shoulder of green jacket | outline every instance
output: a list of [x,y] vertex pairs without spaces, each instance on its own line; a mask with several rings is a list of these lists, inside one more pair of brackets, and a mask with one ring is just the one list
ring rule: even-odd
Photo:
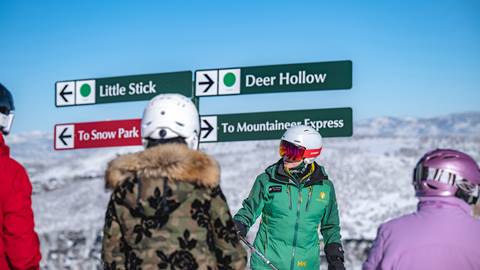
[[[285,184],[289,183],[289,178],[290,178],[288,174],[285,170],[283,165],[283,161],[281,158],[280,160],[266,168],[264,173],[268,177],[269,181]],[[314,166],[314,170],[309,179],[305,183],[305,187],[313,185],[322,185],[324,181],[330,182],[330,181],[324,167],[315,162],[309,165],[308,170],[312,166]]]

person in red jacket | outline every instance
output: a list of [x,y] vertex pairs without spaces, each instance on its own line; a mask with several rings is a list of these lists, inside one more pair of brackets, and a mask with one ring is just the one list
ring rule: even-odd
[[0,83],[0,128],[1,132],[0,137],[0,270],[15,269],[39,269],[39,263],[41,259],[39,240],[37,235],[34,230],[34,221],[33,212],[31,206],[31,199],[32,187],[25,169],[17,162],[10,157],[9,152],[9,147],[5,144],[3,136],[9,133],[13,119],[14,106],[12,97],[9,91]]

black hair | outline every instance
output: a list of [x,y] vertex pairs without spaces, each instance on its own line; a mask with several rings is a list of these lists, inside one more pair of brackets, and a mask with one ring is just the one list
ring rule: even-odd
[[168,144],[172,143],[183,144],[187,145],[185,138],[183,137],[173,137],[175,138],[163,139],[155,139],[147,138],[147,141],[146,148],[150,148],[161,144]]
[[5,86],[3,86],[0,82],[0,113],[7,114],[9,114],[9,112],[15,110],[13,99],[12,95],[11,94]]

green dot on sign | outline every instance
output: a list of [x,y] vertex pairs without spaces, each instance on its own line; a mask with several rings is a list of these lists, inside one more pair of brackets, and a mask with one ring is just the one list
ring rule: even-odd
[[83,97],[87,97],[89,96],[91,92],[91,88],[90,85],[85,83],[85,84],[82,85],[80,89],[80,93]]
[[236,80],[236,78],[235,74],[234,74],[230,72],[226,74],[225,75],[223,81],[224,79],[224,85],[228,87],[230,87],[234,85]]

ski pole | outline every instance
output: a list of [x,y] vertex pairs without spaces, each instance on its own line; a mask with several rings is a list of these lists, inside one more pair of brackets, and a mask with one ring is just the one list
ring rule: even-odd
[[278,268],[273,265],[263,254],[256,249],[253,245],[248,242],[248,240],[243,237],[244,236],[239,235],[241,241],[245,243],[245,245],[249,248],[256,254],[260,257],[261,260],[271,267],[271,269],[276,270],[278,270]]

